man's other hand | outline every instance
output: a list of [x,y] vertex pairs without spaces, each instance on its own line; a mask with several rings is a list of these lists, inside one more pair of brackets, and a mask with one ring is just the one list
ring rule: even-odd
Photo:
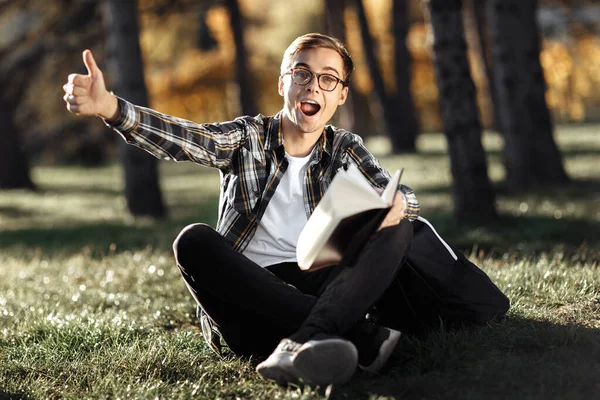
[[83,53],[83,61],[88,71],[88,75],[76,74],[69,74],[68,81],[63,87],[65,94],[63,98],[66,103],[66,108],[71,112],[78,115],[96,115],[108,120],[115,119],[118,115],[118,102],[116,97],[111,93],[107,91],[102,72],[97,65],[90,50],[85,50]]
[[396,193],[393,204],[386,216],[379,227],[378,230],[399,224],[401,220],[405,217],[405,207],[404,196],[400,193]]

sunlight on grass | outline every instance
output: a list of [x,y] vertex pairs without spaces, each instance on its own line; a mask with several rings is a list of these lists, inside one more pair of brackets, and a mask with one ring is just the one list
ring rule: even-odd
[[[293,386],[285,389],[259,379],[254,370],[255,360],[218,360],[204,343],[195,319],[195,306],[180,277],[170,247],[179,230],[189,223],[201,221],[216,224],[219,173],[188,163],[160,163],[162,186],[170,215],[165,221],[134,220],[127,214],[122,193],[121,169],[114,165],[100,168],[60,167],[36,167],[33,175],[40,192],[0,192],[0,398],[202,398],[319,399],[330,397],[328,392]],[[515,393],[524,398],[594,398],[600,391],[597,384],[600,368],[600,141],[597,126],[560,128],[556,138],[565,156],[566,169],[576,182],[567,189],[510,194],[499,191],[497,202],[502,221],[494,225],[462,226],[451,218],[450,179],[445,141],[441,135],[423,135],[419,140],[420,155],[387,156],[385,140],[370,141],[387,169],[405,167],[404,182],[414,188],[421,202],[424,216],[433,222],[444,237],[456,244],[491,277],[513,302],[508,320],[480,328],[448,331],[443,327],[426,337],[404,336],[385,373],[374,377],[359,373],[349,385],[334,389],[331,398],[407,399],[412,398],[485,398],[512,398]],[[501,139],[488,133],[484,138],[493,184],[502,184]]]

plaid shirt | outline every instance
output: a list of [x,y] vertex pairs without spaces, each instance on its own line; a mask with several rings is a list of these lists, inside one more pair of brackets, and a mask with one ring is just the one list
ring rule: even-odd
[[[253,236],[257,226],[288,166],[285,156],[283,136],[280,127],[281,112],[271,117],[259,115],[255,117],[243,116],[229,122],[209,124],[199,124],[134,105],[120,98],[118,98],[121,113],[119,118],[107,125],[121,134],[127,142],[143,149],[159,158],[178,161],[192,161],[202,165],[219,169],[221,173],[221,186],[218,223],[216,230],[233,244],[234,250],[243,251]],[[367,150],[359,136],[347,131],[327,125],[311,156],[304,180],[304,207],[308,218],[311,214],[338,170],[353,162],[374,187],[385,188],[390,178],[389,173],[381,167],[376,158]],[[406,215],[412,221],[419,215],[419,204],[412,190],[401,184],[399,188],[404,195],[406,206]]]

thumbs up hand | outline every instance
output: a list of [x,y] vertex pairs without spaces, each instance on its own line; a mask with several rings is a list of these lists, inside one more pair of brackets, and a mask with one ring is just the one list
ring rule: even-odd
[[117,118],[118,112],[118,102],[116,97],[111,93],[107,91],[102,72],[97,65],[90,50],[83,51],[83,61],[88,71],[88,75],[76,74],[69,74],[68,81],[63,87],[65,94],[63,98],[66,103],[66,108],[71,112],[78,115],[97,115],[108,120]]

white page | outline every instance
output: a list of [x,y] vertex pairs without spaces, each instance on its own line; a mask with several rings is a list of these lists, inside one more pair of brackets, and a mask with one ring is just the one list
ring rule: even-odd
[[[323,198],[330,197],[332,209],[334,204],[338,206],[335,211],[335,218],[343,218],[368,209],[383,208],[387,206],[377,191],[370,184],[355,164],[351,164],[346,171],[339,171],[334,178],[331,183]],[[328,202],[324,203],[329,206]]]
[[347,217],[366,210],[389,207],[393,203],[402,171],[398,170],[391,179],[382,196],[370,184],[355,165],[351,164],[347,171],[339,171],[334,178],[322,199],[307,222],[298,239],[297,248],[298,263],[303,266],[310,266],[325,246],[328,239],[336,228],[339,221]]
[[398,186],[404,169],[396,170],[396,171],[388,183],[381,197],[384,201],[386,205],[392,205],[396,194],[398,190]]

